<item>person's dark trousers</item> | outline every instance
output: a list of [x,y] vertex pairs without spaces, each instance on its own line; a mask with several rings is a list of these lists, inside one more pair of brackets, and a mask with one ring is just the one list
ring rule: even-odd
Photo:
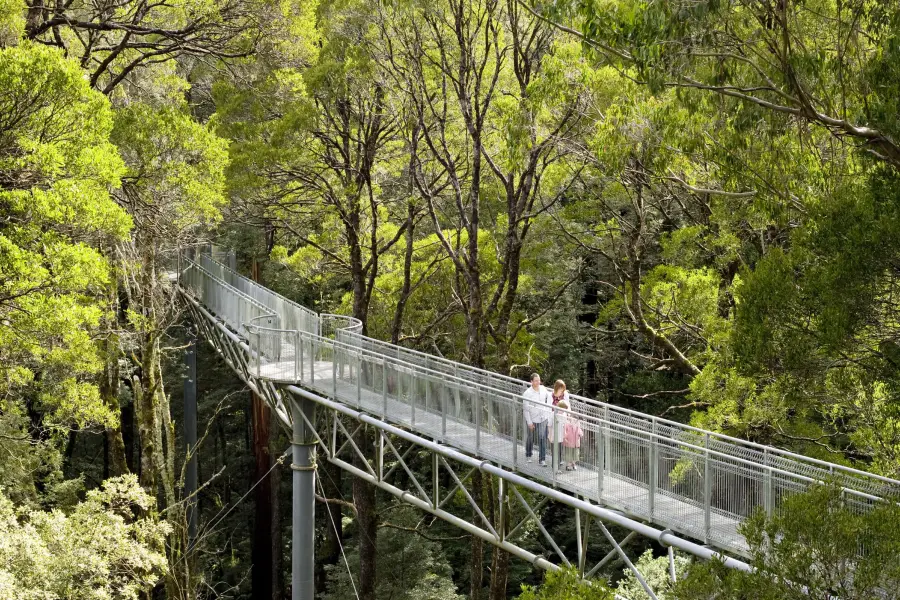
[[526,423],[525,428],[525,454],[526,460],[531,460],[533,453],[533,446],[535,430],[532,429],[530,425]]
[[535,423],[534,433],[538,447],[539,458],[539,462],[546,462],[547,440],[547,421]]
[[533,454],[533,447],[535,442],[537,442],[540,462],[544,462],[546,458],[547,432],[547,424],[546,421],[534,424],[534,430],[526,425],[526,430],[525,451],[526,459],[530,459]]

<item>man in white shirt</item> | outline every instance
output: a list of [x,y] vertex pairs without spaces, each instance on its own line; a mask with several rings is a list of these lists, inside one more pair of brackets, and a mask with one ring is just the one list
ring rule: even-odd
[[546,459],[547,424],[552,412],[552,398],[550,392],[542,385],[540,375],[534,372],[531,377],[531,385],[523,393],[523,411],[526,424],[526,441],[525,445],[526,463],[532,463],[533,444],[537,441],[539,456],[539,462],[541,466],[547,466]]

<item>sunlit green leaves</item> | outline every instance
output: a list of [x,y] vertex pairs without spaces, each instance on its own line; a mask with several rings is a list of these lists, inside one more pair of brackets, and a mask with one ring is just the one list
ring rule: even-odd
[[[137,103],[117,110],[112,138],[129,167],[124,180],[126,191],[126,201],[135,213],[152,213],[157,235],[163,232],[174,239],[185,231],[214,223],[220,216],[220,210],[225,201],[225,169],[228,163],[227,142],[215,134],[210,128],[199,123],[183,109],[169,106],[158,107]],[[144,223],[144,229],[152,228],[149,223]]]
[[23,34],[25,23],[24,15],[25,11],[24,3],[20,0],[0,0],[0,47],[13,45],[19,41]]
[[597,580],[588,582],[579,578],[574,569],[563,569],[547,573],[543,584],[538,588],[523,585],[523,590],[516,600],[612,600],[614,596],[604,582]]
[[104,600],[136,600],[153,585],[166,570],[164,539],[170,528],[154,514],[154,500],[139,487],[135,475],[105,481],[103,488],[88,492],[86,501],[80,503],[68,514],[61,511],[17,510],[0,489],[0,600],[62,600],[73,598]]
[[719,562],[695,563],[688,571],[688,577],[678,582],[675,597],[681,600],[707,599],[778,600],[838,597],[850,600],[862,600],[876,597],[897,598],[900,593],[900,539],[898,506],[890,503],[881,504],[872,510],[860,511],[855,507],[868,501],[845,493],[835,484],[813,487],[808,493],[786,497],[777,512],[768,517],[760,509],[740,527],[750,546],[752,573],[727,568]]
[[113,116],[107,100],[89,87],[77,65],[52,48],[26,44],[0,50],[0,179],[0,203],[6,218],[0,226],[0,391],[36,394],[44,408],[59,421],[81,424],[110,422],[113,417],[98,404],[96,389],[84,379],[100,368],[92,336],[102,313],[95,296],[110,279],[108,264],[97,249],[123,239],[132,222],[109,194],[124,172],[122,161],[109,139]]

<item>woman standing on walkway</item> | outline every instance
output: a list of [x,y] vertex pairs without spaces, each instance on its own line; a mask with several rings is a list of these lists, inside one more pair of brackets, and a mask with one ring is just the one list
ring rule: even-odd
[[549,439],[552,445],[552,468],[562,473],[562,444],[565,432],[570,416],[567,410],[568,404],[563,398],[553,409],[553,414],[552,425],[550,426]]
[[[561,449],[561,445],[566,418],[566,415],[554,409],[554,418],[553,423],[550,428],[549,437],[552,444],[552,465],[554,469],[562,470],[561,463],[562,458]],[[552,397],[552,406],[557,407],[562,403],[568,405],[569,397],[565,382],[559,379],[554,382]]]
[[565,400],[567,404],[569,401],[569,395],[567,391],[566,385],[564,381],[558,378],[554,384],[553,388],[552,401],[553,406],[557,406],[561,400]]

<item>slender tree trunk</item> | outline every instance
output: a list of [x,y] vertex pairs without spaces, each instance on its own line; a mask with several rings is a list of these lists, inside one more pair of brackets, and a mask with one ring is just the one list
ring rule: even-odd
[[105,356],[104,367],[99,386],[99,392],[104,403],[118,418],[115,426],[106,427],[104,444],[106,473],[105,477],[115,477],[129,472],[123,435],[123,422],[125,415],[121,409],[119,401],[119,338],[113,332],[117,325],[118,301],[118,292],[117,287],[115,282],[108,287],[107,303],[108,319],[107,317],[108,336],[103,343]]
[[[360,559],[359,582],[359,600],[375,600],[375,596],[377,576],[377,526],[376,503],[376,490],[374,486],[359,478],[353,478],[353,498],[357,513],[357,519],[359,530],[359,549]],[[367,457],[372,452],[370,448],[371,444],[367,427],[362,427],[355,442]],[[365,468],[359,457],[354,457],[354,461],[359,468]]]
[[157,492],[155,472],[153,461],[155,452],[154,445],[155,440],[152,433],[156,427],[154,411],[150,410],[148,396],[144,388],[141,378],[136,375],[132,378],[135,413],[138,424],[138,428],[140,443],[140,462],[139,481],[142,487],[155,496]]
[[65,474],[69,470],[77,442],[78,427],[73,426],[68,433],[68,438],[64,454],[63,467],[62,469]]
[[273,524],[272,511],[272,493],[271,478],[266,476],[271,466],[271,456],[269,452],[269,409],[261,398],[251,391],[252,401],[252,411],[253,451],[255,462],[253,482],[259,482],[254,492],[255,509],[252,548],[252,598],[262,600],[271,600],[273,591],[271,567],[272,563],[272,551],[271,536]]
[[[252,598],[260,600],[271,600],[273,596],[273,580],[272,573],[273,553],[272,549],[273,507],[272,479],[267,476],[272,464],[272,458],[270,452],[270,410],[262,398],[251,391],[251,412],[252,446],[255,462],[253,482],[259,482],[254,492],[255,512],[252,547]],[[260,282],[259,264],[254,257],[251,275],[255,281]]]
[[127,472],[136,473],[140,473],[140,458],[136,455],[140,452],[136,449],[134,430],[135,408],[136,399],[133,395],[132,400],[133,401],[121,407],[121,430],[124,447]]
[[176,445],[174,425],[171,418],[171,409],[168,396],[165,392],[163,375],[160,355],[157,351],[157,370],[159,381],[157,386],[156,405],[160,427],[160,432],[164,437],[164,442],[160,445],[163,455],[163,463],[162,478],[168,508],[176,504],[175,488],[176,483],[175,464]]
[[[271,550],[272,556],[271,570],[272,584],[272,599],[277,600],[283,598],[284,594],[283,559],[283,525],[281,517],[281,498],[280,493],[282,477],[280,468],[275,468],[270,474],[272,490],[271,506],[272,510]],[[280,437],[277,432],[280,425],[278,416],[270,409],[270,431],[275,432],[270,438],[270,456],[274,459],[279,453],[278,446]]]
[[[115,477],[129,472],[129,468],[123,434],[123,421],[130,416],[130,412],[122,411],[118,399],[118,365],[116,364],[114,373],[109,376],[115,380],[115,387],[107,387],[105,383],[100,388],[101,396],[106,404],[119,419],[115,426],[109,427],[105,430],[106,459],[108,466],[108,477]],[[106,366],[109,370],[111,366],[108,361]]]
[[[326,543],[320,556],[319,563],[317,591],[321,593],[325,590],[325,566],[337,564],[340,559],[341,553],[340,549],[343,542],[342,513],[341,506],[335,503],[328,503],[324,508],[323,514],[324,518],[322,525],[325,530]],[[320,469],[322,476],[320,479],[327,498],[339,498],[341,494],[342,470],[328,461],[323,461]]]
[[156,329],[159,325],[155,308],[156,282],[154,276],[155,270],[155,256],[152,243],[141,249],[141,265],[138,277],[138,289],[133,291],[132,297],[138,301],[132,308],[139,310],[142,317],[139,332],[141,343],[139,356],[140,364],[140,377],[134,376],[135,413],[138,424],[141,448],[141,485],[156,496],[159,492],[158,485],[163,487],[164,510],[169,505],[172,499],[169,486],[165,480],[165,458],[159,406],[159,395],[161,391],[159,356],[160,349]]
[[[472,548],[470,564],[470,600],[481,600],[484,585],[483,578],[483,556],[484,552],[483,541],[476,536],[472,536]],[[479,507],[483,507],[483,477],[480,471],[476,470],[472,477],[472,497],[474,501]],[[479,523],[480,518],[473,509],[472,514],[473,522]]]
[[[490,600],[507,600],[507,591],[510,554],[494,545],[492,553]],[[509,527],[509,510],[502,511],[504,522],[500,523],[500,516],[498,492],[495,486],[497,482],[494,478],[490,477],[491,482],[488,488],[490,492],[490,501],[491,519],[498,531],[502,528],[507,531]]]
[[414,252],[414,232],[415,206],[412,201],[408,203],[407,224],[405,235],[406,246],[405,247],[402,288],[397,303],[391,329],[391,343],[398,344],[402,331],[403,318],[406,305],[411,294],[411,274],[412,260]]
[[[356,507],[360,538],[359,542],[360,556],[359,585],[359,600],[374,600],[377,580],[377,539],[376,490],[374,486],[358,478],[353,479],[353,500]],[[358,230],[360,219],[358,208],[351,212],[351,223],[355,225],[347,231],[350,244],[351,277],[353,284],[353,316],[361,321],[363,334],[367,333],[367,310],[366,276],[362,263],[362,251],[358,237],[353,229]],[[357,436],[356,443],[367,460],[374,463],[374,451],[367,428],[363,427]],[[361,468],[365,468],[358,456],[354,456],[354,464]]]

